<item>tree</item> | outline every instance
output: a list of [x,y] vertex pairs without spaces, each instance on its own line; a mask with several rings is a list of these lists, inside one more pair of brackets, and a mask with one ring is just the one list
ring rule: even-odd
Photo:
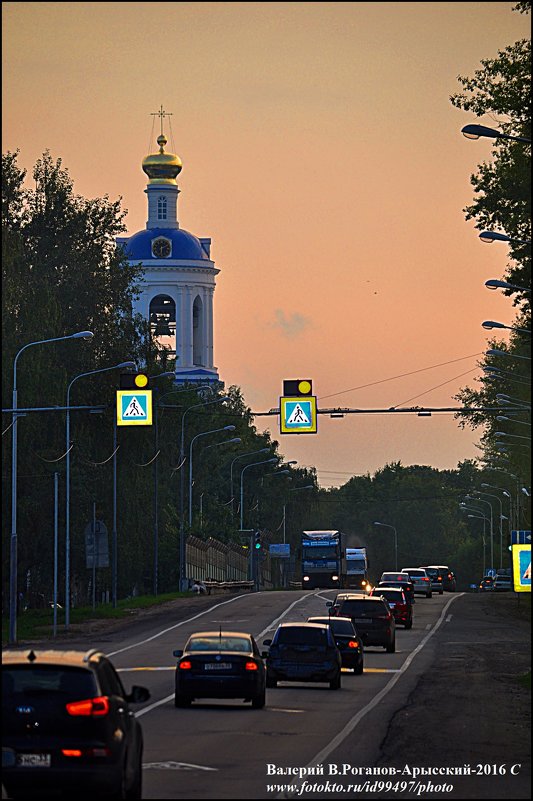
[[[523,241],[509,243],[510,259],[504,279],[519,288],[505,289],[505,295],[512,296],[517,312],[513,328],[531,329],[531,244],[522,244],[531,239],[531,200],[530,171],[531,146],[522,142],[496,137],[493,145],[491,162],[481,164],[471,180],[475,195],[473,203],[465,208],[466,219],[475,220],[475,228],[502,231],[511,238]],[[482,60],[482,68],[471,78],[459,76],[463,91],[450,97],[453,105],[478,116],[489,115],[498,120],[498,127],[504,134],[531,139],[531,41],[523,39],[499,51],[496,58]],[[483,368],[489,368],[479,381],[481,389],[463,388],[455,397],[465,406],[498,408],[498,395],[503,393],[528,401],[527,386],[530,382],[530,333],[513,332],[508,343],[494,340],[489,343],[491,349],[506,352],[508,357],[493,354],[478,363]],[[490,411],[458,415],[459,425],[486,428],[480,442],[486,463],[490,462],[498,452],[494,434],[503,427]],[[516,447],[510,447],[510,466],[526,479],[530,474],[530,469],[516,439]],[[530,13],[531,2],[520,2],[512,9],[521,13]],[[517,433],[509,428],[508,434]]]

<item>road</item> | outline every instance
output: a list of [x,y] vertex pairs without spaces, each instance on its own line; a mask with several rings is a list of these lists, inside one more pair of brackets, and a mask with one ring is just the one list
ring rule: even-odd
[[[114,634],[93,638],[91,644],[110,655],[128,689],[134,683],[150,687],[151,700],[136,712],[142,723],[145,738],[143,798],[150,799],[211,799],[270,798],[291,796],[281,785],[296,784],[299,777],[282,775],[286,771],[322,764],[326,773],[335,769],[328,766],[346,764],[363,768],[375,764],[392,717],[402,707],[433,659],[437,632],[450,624],[459,594],[416,599],[414,628],[407,630],[397,627],[397,653],[387,654],[383,648],[365,648],[365,671],[362,677],[343,671],[341,691],[331,691],[326,684],[281,683],[276,689],[267,690],[267,704],[264,710],[253,710],[241,702],[195,702],[190,709],[176,709],[173,704],[174,650],[183,646],[190,632],[218,627],[250,631],[261,645],[280,621],[305,621],[309,615],[323,614],[334,591],[295,592],[265,592],[218,600],[214,597],[208,609],[182,620],[166,619],[142,634]],[[365,779],[344,776],[344,785]],[[318,797],[312,790],[302,792],[302,797]]]

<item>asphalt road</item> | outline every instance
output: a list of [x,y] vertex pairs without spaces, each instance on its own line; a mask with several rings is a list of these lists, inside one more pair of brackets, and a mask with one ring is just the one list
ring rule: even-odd
[[[529,626],[499,612],[511,598],[460,594],[417,598],[413,630],[397,629],[397,653],[388,655],[382,648],[366,648],[364,676],[343,673],[341,691],[331,691],[327,685],[283,683],[267,692],[267,706],[261,711],[239,702],[194,703],[190,709],[176,709],[173,704],[173,649],[182,647],[191,631],[221,627],[251,631],[261,645],[282,615],[284,620],[305,620],[309,615],[325,613],[325,600],[333,596],[333,592],[268,592],[235,597],[196,598],[169,606],[166,611],[112,630],[92,630],[57,644],[61,647],[98,647],[111,656],[127,688],[133,683],[149,686],[152,698],[138,712],[145,738],[144,799],[219,799],[304,797],[309,798],[530,798],[529,694],[515,679],[529,667]],[[489,771],[481,776],[430,775],[441,768],[466,768]],[[423,768],[426,775],[414,776],[415,770]]]

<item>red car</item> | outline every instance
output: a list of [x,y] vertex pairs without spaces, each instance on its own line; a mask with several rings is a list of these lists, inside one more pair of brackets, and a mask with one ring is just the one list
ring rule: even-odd
[[412,628],[413,622],[413,618],[412,603],[410,603],[403,589],[398,587],[374,587],[370,593],[371,596],[381,596],[386,600],[393,614],[396,624],[402,625],[407,629]]

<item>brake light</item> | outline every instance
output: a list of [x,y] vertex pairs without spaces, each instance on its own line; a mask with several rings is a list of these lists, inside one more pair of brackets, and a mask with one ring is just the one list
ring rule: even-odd
[[358,648],[359,646],[359,645],[358,641],[349,641],[348,643],[348,647],[353,649],[354,648]]
[[429,582],[429,579],[426,577],[422,577],[422,581]]
[[256,663],[252,661],[248,661],[245,665],[245,670],[250,671],[257,671],[258,667]]
[[179,663],[179,669],[182,670],[189,670],[192,668],[192,664],[189,660],[185,660]]
[[108,748],[97,747],[99,748],[91,748],[83,750],[79,749],[61,749],[62,756],[78,758],[83,756],[88,757],[97,757],[106,758],[111,756],[111,750]]
[[391,619],[392,615],[392,613],[390,612],[385,615],[380,615],[376,616],[376,619],[388,620]]
[[104,716],[108,714],[110,707],[108,696],[101,696],[93,698],[69,703],[66,705],[66,709],[69,714],[73,716]]

